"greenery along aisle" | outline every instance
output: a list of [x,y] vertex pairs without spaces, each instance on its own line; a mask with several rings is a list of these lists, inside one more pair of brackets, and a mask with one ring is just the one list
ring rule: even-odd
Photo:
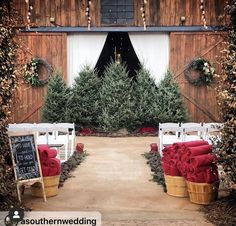
[[100,114],[99,99],[99,88],[102,81],[97,77],[97,73],[93,70],[87,66],[83,68],[83,69],[75,80],[71,93],[68,99],[67,105],[66,116],[66,121],[74,122],[80,126],[91,127],[89,128],[98,127],[98,115]]
[[134,116],[132,111],[133,105],[131,98],[131,81],[129,77],[128,79],[128,74],[125,66],[121,64],[116,62],[112,62],[107,66],[105,71],[104,76],[100,90],[100,103],[102,111],[99,117],[99,124],[101,128],[105,131],[109,132],[113,132],[118,130],[122,128],[129,128],[132,124]]
[[65,116],[67,100],[69,95],[69,91],[64,80],[60,72],[55,72],[53,76],[50,78],[48,86],[48,90],[46,98],[45,103],[42,110],[42,121],[51,123],[56,122],[65,122]]

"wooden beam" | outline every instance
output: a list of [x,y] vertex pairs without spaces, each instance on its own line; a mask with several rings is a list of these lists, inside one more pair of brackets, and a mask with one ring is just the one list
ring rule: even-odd
[[214,121],[212,122],[219,122],[219,119],[218,119],[210,112],[204,107],[201,105],[195,100],[191,97],[182,92],[181,91],[182,96],[192,103],[194,105],[205,114],[212,120]]
[[26,120],[31,116],[42,107],[44,102],[43,101],[39,101],[41,102],[37,103],[36,107],[34,108],[23,117],[22,118],[20,121],[20,123],[22,123]]
[[58,27],[33,27],[32,26],[30,30],[26,30],[23,28],[19,30],[22,32],[26,32],[30,33],[39,32],[48,32],[52,33],[54,32],[58,33],[65,32],[69,33],[72,32],[207,32],[220,31],[224,31],[226,27],[220,26],[208,26],[208,29],[206,29],[202,26],[167,26],[149,27],[145,30],[144,31],[143,26],[125,27],[91,27],[91,31],[88,31],[87,27],[74,27],[64,26],[60,26]]

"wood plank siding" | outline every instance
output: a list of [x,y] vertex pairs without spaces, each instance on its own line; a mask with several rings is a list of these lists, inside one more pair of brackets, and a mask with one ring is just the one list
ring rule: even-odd
[[[33,7],[31,18],[31,22],[36,26],[55,26],[50,23],[50,17],[55,18],[56,23],[59,26],[79,26],[83,27],[87,26],[87,17],[85,16],[87,3],[87,0],[30,0],[30,3]],[[183,25],[189,26],[196,25],[202,25],[200,5],[199,0],[148,0],[145,8],[146,20],[147,26],[180,26],[180,17],[185,16],[186,20]],[[206,0],[205,3],[206,20],[208,25],[223,25],[220,19],[224,12],[224,7],[227,0]],[[91,23],[92,28],[101,26],[100,5],[100,0],[91,0],[92,3],[90,7]],[[134,26],[142,26],[142,18],[140,9],[142,2],[141,0],[134,0]],[[27,8],[24,0],[14,0],[16,8],[20,11],[26,23]]]
[[215,84],[218,81],[214,81],[211,87],[201,86],[202,87],[197,87],[191,84],[186,80],[184,75],[184,71],[189,62],[195,58],[201,57],[207,60],[213,64],[216,68],[216,72],[220,74],[221,69],[218,63],[220,55],[220,51],[223,47],[223,43],[225,38],[225,33],[198,33],[171,33],[170,38],[170,68],[175,74],[175,78],[178,82],[180,86],[182,95],[189,113],[190,117],[189,121],[200,122],[205,122],[220,121],[219,112],[216,100],[216,95]]
[[[63,76],[66,81],[67,77],[67,38],[66,34],[46,34],[48,33],[38,34],[33,33],[29,34],[21,34],[19,38],[20,38],[20,42],[23,49],[22,53],[19,55],[24,64],[26,60],[36,56],[41,58],[45,60],[55,69],[61,71]],[[15,94],[14,107],[14,114],[11,122],[40,122],[41,116],[41,110],[47,90],[46,89],[47,86],[42,87],[32,88],[30,85],[20,82]]]

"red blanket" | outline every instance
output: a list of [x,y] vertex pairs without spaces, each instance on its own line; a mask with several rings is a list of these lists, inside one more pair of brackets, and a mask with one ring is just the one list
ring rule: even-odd
[[55,158],[50,158],[52,159],[48,159],[47,164],[50,169],[49,176],[52,176],[60,174],[61,168],[61,163],[59,159]]
[[183,148],[183,146],[186,147],[193,147],[203,145],[208,145],[208,142],[203,140],[198,140],[196,141],[182,142],[174,143],[173,146],[175,149]]
[[186,154],[192,157],[193,156],[201,155],[211,153],[212,151],[212,145],[202,145],[200,146],[192,147],[188,147],[186,150]]
[[189,181],[199,183],[208,183],[210,184],[220,180],[219,179],[218,170],[216,168],[209,166],[204,166],[206,167],[199,168],[193,172],[188,171],[186,179]]
[[181,175],[179,170],[178,169],[176,165],[171,165],[167,163],[163,163],[163,170],[165,175],[175,176],[179,176]]
[[49,176],[50,167],[42,165],[41,168],[42,166],[42,173],[43,177]]
[[191,158],[190,163],[194,168],[198,168],[198,167],[210,165],[214,162],[216,161],[216,157],[214,155],[210,154],[204,154],[206,155],[201,155],[195,156]]

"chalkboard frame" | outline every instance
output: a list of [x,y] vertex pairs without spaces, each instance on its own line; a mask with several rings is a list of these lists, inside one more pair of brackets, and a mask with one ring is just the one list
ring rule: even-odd
[[14,160],[16,167],[15,166],[16,172],[17,180],[21,180],[32,179],[41,177],[39,167],[39,160],[37,157],[34,135],[32,134],[28,134],[30,135],[11,136],[10,139],[11,143],[11,147],[13,154]]
[[[23,184],[24,187],[27,183],[27,185],[31,185],[36,182],[40,182],[42,184],[43,196],[45,202],[46,200],[46,196],[44,184],[41,167],[39,156],[37,149],[36,137],[35,133],[28,131],[24,132],[9,132],[8,134],[9,138],[9,142],[11,150],[11,155],[13,164],[14,172],[17,188],[17,193],[19,201],[21,202],[20,188]],[[23,178],[19,177],[19,167],[17,161],[17,155],[16,157],[17,152],[15,146],[14,140],[15,138],[18,143],[22,142],[26,142],[24,141],[30,142],[31,146],[33,149],[33,154],[34,160],[38,169],[37,175],[36,173],[33,178],[29,177]]]

